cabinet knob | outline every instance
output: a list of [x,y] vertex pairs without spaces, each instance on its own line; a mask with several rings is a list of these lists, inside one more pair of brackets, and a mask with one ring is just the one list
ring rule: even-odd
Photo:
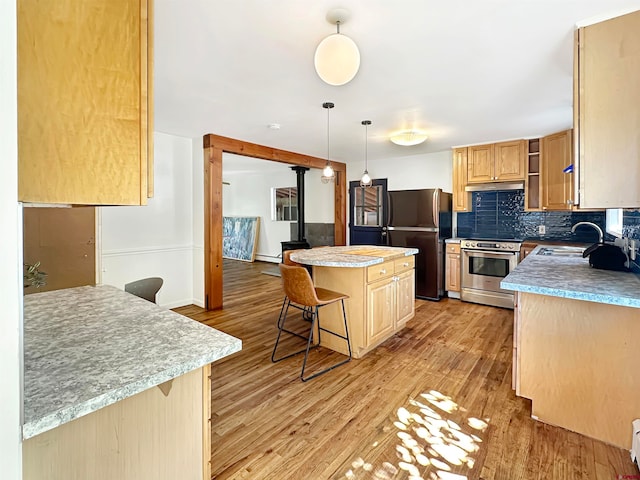
[[380,271],[380,275],[382,275],[386,274],[386,269],[383,269]]
[[408,262],[404,262],[403,265],[404,267],[408,267],[409,265],[409,263]]

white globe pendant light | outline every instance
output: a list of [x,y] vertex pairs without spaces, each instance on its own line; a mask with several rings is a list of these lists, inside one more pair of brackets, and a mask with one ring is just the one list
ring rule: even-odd
[[327,21],[337,26],[337,33],[328,36],[321,41],[316,50],[314,58],[314,63],[316,71],[320,78],[329,85],[338,86],[346,84],[353,79],[359,70],[360,62],[360,55],[358,47],[352,39],[340,33],[340,25],[345,22],[350,13],[345,9],[336,8],[330,11],[327,15]]

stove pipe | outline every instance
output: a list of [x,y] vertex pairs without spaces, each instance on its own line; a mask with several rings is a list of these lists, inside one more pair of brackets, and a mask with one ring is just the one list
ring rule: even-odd
[[297,225],[297,242],[306,242],[305,238],[305,208],[304,204],[305,194],[305,187],[304,174],[310,169],[307,167],[299,166],[295,166],[290,168],[296,172],[297,188],[297,212],[298,216]]

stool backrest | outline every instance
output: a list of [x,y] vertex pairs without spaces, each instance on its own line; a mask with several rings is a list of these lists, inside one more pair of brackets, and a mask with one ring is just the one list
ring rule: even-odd
[[306,268],[301,266],[289,265],[282,263],[279,266],[284,292],[290,301],[299,305],[308,306],[315,306],[320,304],[320,300],[318,299],[314,285],[310,275]]
[[127,292],[156,304],[156,295],[162,286],[163,284],[163,279],[159,277],[150,277],[125,284],[124,289]]
[[287,250],[283,252],[282,257],[282,263],[293,266],[298,266],[302,264],[300,264],[292,260],[291,261],[290,255],[296,251],[294,250]]

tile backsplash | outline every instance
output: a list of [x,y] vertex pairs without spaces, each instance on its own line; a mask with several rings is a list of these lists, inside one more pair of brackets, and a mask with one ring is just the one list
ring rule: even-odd
[[[576,242],[598,242],[598,233],[592,227],[579,227],[574,234],[571,230],[572,225],[583,220],[595,223],[605,230],[605,211],[599,212],[528,212],[524,211],[524,190],[474,192],[472,197],[473,211],[468,213],[457,213],[457,237],[513,238],[535,240],[558,240]],[[640,213],[636,218],[636,233],[640,236]],[[544,226],[545,234],[539,233],[539,226]],[[605,239],[612,240],[608,235]]]
[[[623,236],[632,239],[640,240],[640,209],[625,209],[623,213]],[[632,268],[635,273],[640,273],[640,254],[633,263]]]

